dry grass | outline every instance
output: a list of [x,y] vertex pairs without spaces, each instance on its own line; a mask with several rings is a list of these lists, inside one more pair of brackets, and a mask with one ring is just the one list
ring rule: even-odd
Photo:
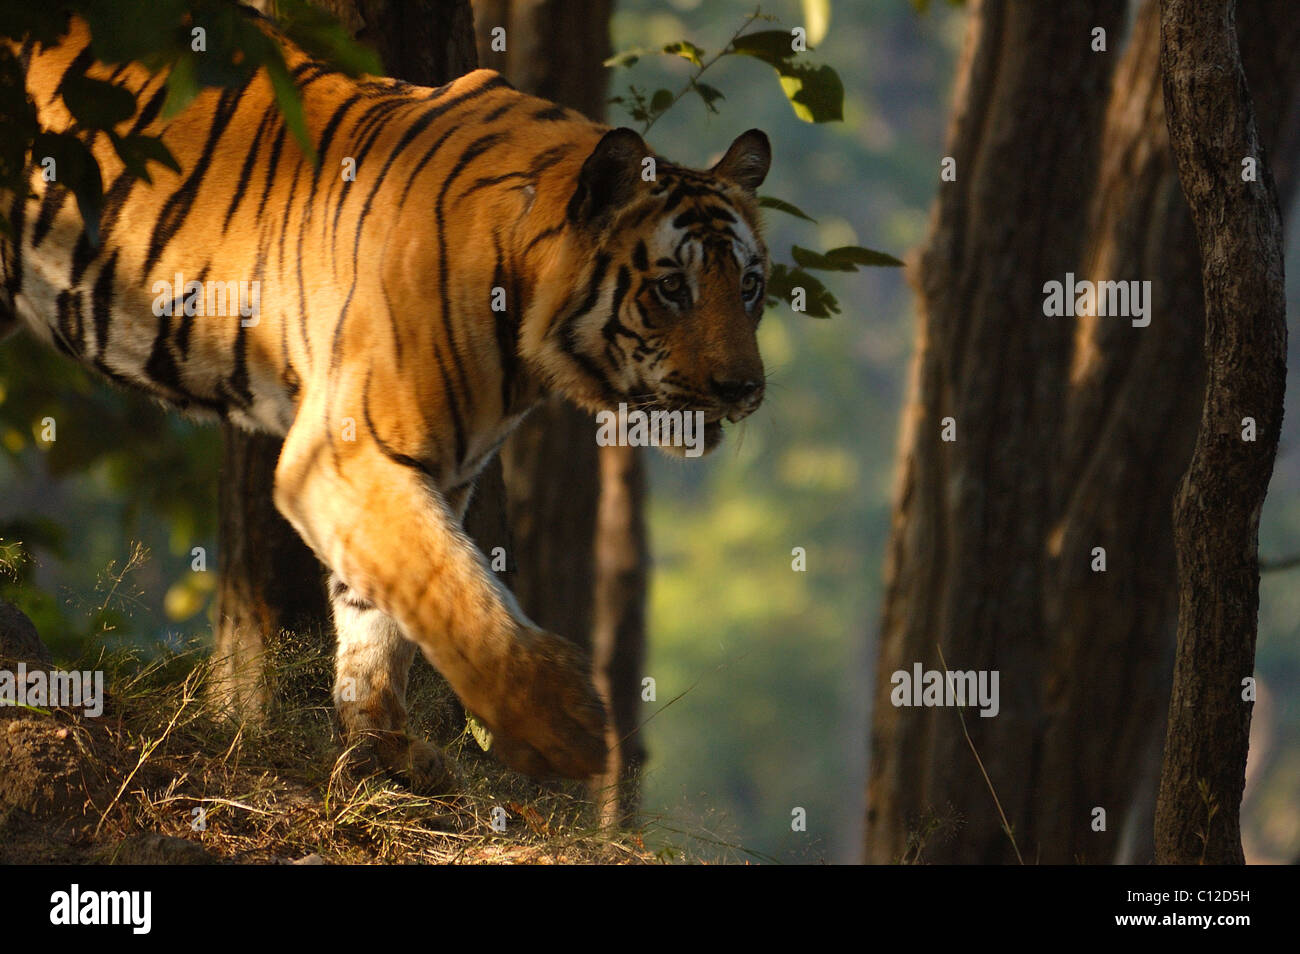
[[[331,661],[302,642],[285,639],[269,665],[276,703],[258,724],[225,718],[211,691],[214,666],[199,647],[146,659],[139,654],[100,655],[67,668],[104,670],[110,700],[102,716],[91,720],[59,709],[47,714],[11,711],[27,733],[42,724],[59,752],[80,760],[85,800],[78,811],[0,810],[0,841],[10,840],[2,860],[113,861],[130,836],[154,832],[198,843],[216,861],[230,863],[282,863],[315,854],[330,863],[646,863],[673,857],[673,850],[648,850],[641,832],[601,830],[579,787],[545,787],[509,772],[479,750],[448,690],[427,666],[414,675],[411,696],[414,727],[455,755],[466,780],[463,792],[422,798],[387,777],[356,778],[346,769],[326,692]],[[506,831],[493,830],[493,817],[506,811]],[[22,844],[44,845],[24,860]]]

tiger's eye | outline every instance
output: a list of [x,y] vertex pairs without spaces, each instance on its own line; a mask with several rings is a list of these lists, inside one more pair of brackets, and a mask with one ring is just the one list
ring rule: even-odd
[[671,296],[679,294],[682,290],[684,286],[684,281],[681,273],[675,273],[662,278],[659,282],[660,288],[667,294]]

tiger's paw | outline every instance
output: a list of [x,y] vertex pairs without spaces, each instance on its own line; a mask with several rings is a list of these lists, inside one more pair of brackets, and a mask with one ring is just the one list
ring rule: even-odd
[[434,796],[455,796],[465,791],[465,783],[454,759],[438,747],[402,732],[380,732],[370,731],[359,737],[347,753],[349,769],[356,774],[383,773],[398,780],[416,794]]
[[607,760],[605,707],[591,682],[589,659],[580,649],[561,637],[534,628],[522,631],[516,656],[510,664],[508,688],[497,705],[496,719],[489,725],[493,733],[492,749],[508,767],[534,777],[584,778],[602,771]]

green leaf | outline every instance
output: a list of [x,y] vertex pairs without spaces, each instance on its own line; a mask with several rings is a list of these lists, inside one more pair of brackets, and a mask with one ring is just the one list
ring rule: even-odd
[[166,83],[168,92],[161,113],[163,119],[170,119],[184,110],[198,94],[200,88],[197,76],[197,69],[194,54],[187,53],[181,56],[172,67]]
[[52,157],[55,162],[55,181],[72,191],[76,199],[88,239],[92,245],[97,245],[99,240],[98,227],[103,198],[102,176],[97,162],[87,147],[72,133],[42,133],[34,139],[32,150],[33,160],[39,167],[42,157]]
[[364,74],[379,75],[384,73],[384,67],[377,53],[354,39],[336,17],[318,7],[303,0],[276,0],[276,17],[288,37],[314,57],[330,63],[349,76]]
[[816,220],[791,203],[772,196],[760,196],[758,200],[759,207],[771,208],[810,222],[816,222]]
[[647,51],[640,48],[623,51],[612,56],[603,61],[602,65],[606,67],[632,67]]
[[697,82],[692,84],[692,87],[702,100],[707,109],[711,112],[717,112],[716,102],[725,98],[723,93],[716,88],[707,84]]
[[178,28],[187,13],[192,13],[197,5],[189,0],[151,0],[147,3],[114,1],[106,2],[86,2],[75,4],[78,12],[88,21],[94,55],[104,63],[140,61],[151,67],[162,65],[172,60],[182,50],[190,49],[190,34],[188,29]]
[[672,104],[674,100],[674,95],[671,90],[661,88],[655,91],[650,101],[649,108],[651,113],[660,113],[669,108]]
[[829,271],[842,271],[849,272],[856,271],[856,265],[850,262],[840,261],[834,261],[824,254],[795,245],[791,248],[791,253],[796,264],[805,269],[811,268]]
[[308,135],[301,96],[291,77],[283,60],[277,51],[276,57],[265,65],[280,109],[285,119],[286,124],[313,165],[318,161],[314,147]]
[[840,312],[838,301],[816,277],[799,268],[791,268],[783,264],[777,264],[772,267],[767,286],[767,298],[769,305],[783,302],[793,310],[798,291],[802,289],[803,299],[803,309],[795,313],[821,319],[827,319]]
[[828,66],[795,66],[791,64],[786,69],[778,68],[781,85],[797,117],[805,121],[816,123],[842,120],[842,114],[844,92],[842,83],[836,71]]
[[902,267],[905,263],[899,259],[886,253],[857,246],[844,246],[827,251],[824,256],[828,260],[838,264],[842,263],[857,266],[868,266]]
[[765,30],[742,35],[734,40],[732,46],[733,52],[756,57],[773,65],[797,55],[792,45],[793,39],[791,32],[783,30]]
[[679,56],[686,59],[696,66],[703,66],[702,62],[706,52],[689,41],[682,40],[664,45],[662,52],[666,54]]
[[128,119],[135,113],[136,98],[127,90],[112,83],[89,77],[83,74],[70,74],[65,77],[60,86],[60,92],[65,104],[77,122],[87,129],[108,129]]
[[492,734],[490,730],[473,716],[467,714],[467,725],[473,737],[483,751],[489,751],[493,740]]
[[160,163],[179,174],[181,170],[178,162],[159,138],[140,134],[133,134],[126,137],[120,137],[110,132],[110,138],[119,157],[130,174],[152,185],[152,179],[148,172],[147,163],[151,161]]

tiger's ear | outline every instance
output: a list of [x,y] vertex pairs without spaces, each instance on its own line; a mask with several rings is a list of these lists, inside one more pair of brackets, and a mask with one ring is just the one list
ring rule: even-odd
[[577,186],[568,206],[567,213],[570,220],[580,224],[595,224],[626,203],[635,195],[640,181],[640,172],[643,160],[652,153],[639,134],[629,128],[621,127],[609,131],[602,137],[584,163],[578,176]]
[[769,170],[771,159],[770,143],[765,133],[757,129],[751,129],[737,137],[723,157],[710,171],[719,177],[732,181],[752,193],[762,184]]

